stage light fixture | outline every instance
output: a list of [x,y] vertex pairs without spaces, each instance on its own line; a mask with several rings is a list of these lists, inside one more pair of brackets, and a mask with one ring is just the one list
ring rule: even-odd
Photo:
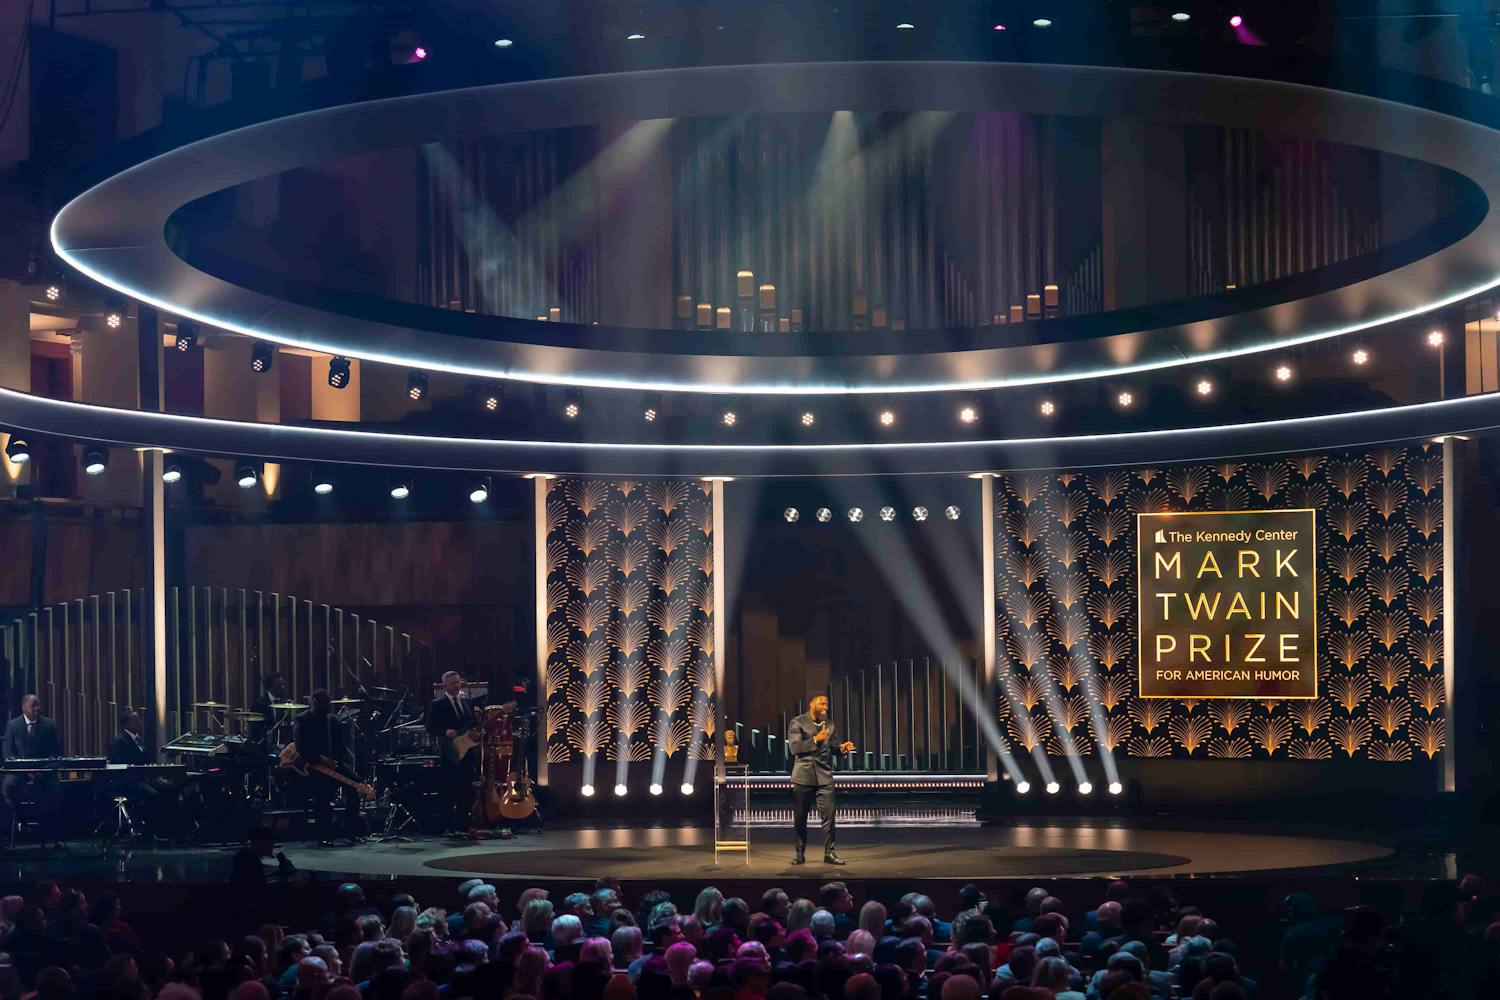
[[1277,367],[1274,371],[1274,376],[1277,381],[1283,383],[1289,382],[1292,378],[1294,373],[1290,365],[1282,364]]
[[1060,783],[1054,780],[1053,781],[1049,781],[1045,787],[1045,791],[1050,795],[1054,795],[1059,793],[1061,789]]
[[327,383],[331,388],[343,390],[351,383],[351,361],[345,356],[335,356],[330,359],[327,379]]
[[107,447],[92,445],[83,450],[81,458],[81,466],[85,474],[96,477],[103,474],[107,467],[109,453]]
[[51,284],[45,288],[44,295],[48,302],[56,302],[60,300],[62,295],[61,285]]
[[334,493],[335,485],[331,476],[322,470],[314,468],[311,478],[314,493],[321,496],[325,496]]
[[490,494],[491,480],[487,477],[478,480],[472,483],[468,495],[469,499],[472,504],[481,504],[488,500]]
[[783,513],[784,518],[787,523],[796,523],[800,517],[800,513],[796,507],[787,507]]
[[1181,23],[1189,21],[1191,18],[1191,13],[1184,11],[1176,11],[1171,16],[1172,20]]
[[1133,392],[1127,391],[1122,391],[1117,394],[1116,399],[1117,405],[1122,408],[1128,408],[1132,406],[1134,402]]
[[814,413],[810,411],[806,411],[801,414],[801,423],[803,427],[810,427],[814,426],[816,418]]
[[847,514],[848,518],[851,523],[860,523],[864,518],[864,512],[862,508],[858,507],[853,507],[848,510]]
[[960,408],[958,415],[960,422],[967,424],[972,424],[976,422],[978,418],[978,412],[977,408],[971,405],[967,405]]
[[1358,366],[1363,366],[1369,361],[1370,357],[1369,352],[1364,348],[1358,348],[1353,351],[1351,358],[1354,364]]
[[1239,14],[1234,14],[1229,19],[1228,23],[1233,28],[1238,28],[1242,26],[1244,22],[1243,17]]
[[1006,25],[1002,23],[998,23],[993,26],[993,30],[1002,32],[1007,30]]
[[497,412],[501,404],[501,390],[498,384],[489,383],[482,389],[480,399],[481,405],[486,412],[491,413]]
[[1120,795],[1123,791],[1123,785],[1118,781],[1113,781],[1108,786],[1108,792],[1112,795]]
[[162,476],[163,483],[170,485],[181,481],[183,477],[183,469],[180,462],[173,460],[168,460],[165,465]]
[[1208,397],[1214,392],[1214,383],[1210,380],[1205,378],[1199,380],[1195,386],[1195,390],[1198,396],[1203,397]]
[[1037,17],[1032,22],[1033,26],[1040,28],[1046,28],[1051,26],[1053,22],[1049,19],[1044,17]]
[[251,363],[252,371],[259,373],[264,373],[271,370],[275,355],[275,346],[269,342],[263,341],[257,341],[252,348]]
[[411,487],[407,480],[404,476],[398,476],[391,479],[389,487],[389,494],[391,498],[398,500],[403,500],[409,497],[411,493]]
[[122,325],[123,319],[121,313],[112,311],[106,315],[106,325],[111,329],[117,329]]
[[248,489],[254,487],[259,480],[259,469],[255,463],[244,462],[236,465],[235,473],[237,485],[242,489]]
[[628,787],[622,783],[617,783],[613,790],[616,797],[625,797],[628,791]]
[[586,783],[581,786],[580,791],[581,795],[585,797],[592,797],[595,793],[594,785]]
[[821,523],[828,523],[832,517],[832,513],[830,509],[826,507],[820,507],[816,512],[816,518]]
[[1427,345],[1434,348],[1443,346],[1445,340],[1445,336],[1443,331],[1439,329],[1433,329],[1427,334],[1426,341]]
[[734,411],[725,411],[721,417],[721,421],[725,427],[734,427],[737,421],[737,417]]
[[928,509],[924,506],[918,506],[913,508],[912,515],[915,520],[919,522],[924,522],[928,519],[929,513]]
[[12,435],[5,449],[7,459],[14,464],[19,465],[27,464],[31,458],[31,449],[29,443],[25,438],[18,435]]
[[413,371],[408,373],[407,384],[407,391],[409,398],[413,401],[420,401],[427,396],[429,389],[429,378],[425,372]]
[[951,521],[955,521],[959,519],[961,515],[961,509],[956,505],[950,505],[945,508],[944,514],[946,518]]
[[694,792],[694,785],[689,782],[683,782],[680,787],[680,792],[685,796],[691,796]]
[[645,396],[643,402],[642,417],[645,422],[654,423],[663,409],[663,399],[659,393],[650,393]]
[[916,26],[912,23],[908,22],[901,22],[896,25],[897,30],[913,30]]
[[569,390],[564,396],[563,415],[570,420],[579,418],[581,412],[581,405],[582,401],[581,396],[576,390]]
[[495,47],[500,48],[508,48],[513,45],[513,41],[508,38],[499,38],[494,43]]
[[646,36],[642,33],[637,32],[627,35],[627,41],[633,41],[644,40]]
[[1056,411],[1056,405],[1050,400],[1043,400],[1039,406],[1039,411],[1042,416],[1047,417],[1053,416]]
[[420,45],[415,47],[413,52],[415,59],[419,61],[424,60],[428,57],[428,50],[423,46]]
[[1031,786],[1028,781],[1023,780],[1015,784],[1015,792],[1022,795],[1029,793]]
[[880,509],[879,514],[880,519],[884,522],[892,522],[896,515],[896,511],[894,507],[890,506],[885,506]]
[[188,353],[198,344],[199,336],[199,327],[196,322],[189,320],[182,320],[177,323],[175,339],[175,347],[179,352]]
[[106,300],[104,320],[108,329],[119,329],[122,325],[129,305],[123,299],[116,297],[111,297]]
[[660,796],[663,792],[663,786],[658,782],[652,782],[649,787],[649,793],[653,796]]
[[896,415],[894,411],[890,410],[883,410],[879,415],[879,421],[882,426],[887,427],[893,426],[896,420]]
[[1089,795],[1093,792],[1093,787],[1091,783],[1087,781],[1083,781],[1078,786],[1078,791],[1080,795]]

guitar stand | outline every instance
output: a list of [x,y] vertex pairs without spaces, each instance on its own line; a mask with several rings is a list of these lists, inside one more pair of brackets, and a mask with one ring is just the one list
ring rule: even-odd
[[386,814],[385,823],[381,833],[372,839],[377,843],[384,843],[392,841],[412,843],[413,838],[402,832],[410,828],[415,828],[415,832],[419,834],[424,832],[415,815],[398,800],[397,793],[405,793],[414,786],[410,783],[397,790],[387,789]]
[[127,797],[122,795],[112,795],[114,807],[113,814],[105,816],[96,827],[95,834],[102,836],[104,854],[108,855],[117,840],[128,837],[132,839],[136,837],[135,824],[129,810]]

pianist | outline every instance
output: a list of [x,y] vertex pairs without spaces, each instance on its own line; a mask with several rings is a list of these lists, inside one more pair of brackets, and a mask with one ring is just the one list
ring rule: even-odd
[[[147,765],[156,763],[154,751],[147,747],[142,736],[143,728],[141,714],[132,710],[127,710],[121,714],[119,733],[110,744],[108,760],[111,764],[138,765]],[[159,801],[163,781],[152,782],[139,777],[114,778],[111,783],[117,793],[126,796],[154,820],[160,808]]]
[[[36,694],[26,694],[22,700],[22,713],[8,723],[3,742],[3,755],[6,762],[28,759],[56,758],[62,756],[62,747],[57,728],[53,721],[40,714],[40,700]],[[41,815],[41,833],[43,841],[54,841],[60,838],[59,810],[60,796],[56,772],[39,772],[31,775],[13,773],[5,775],[0,791],[13,816],[28,798]]]

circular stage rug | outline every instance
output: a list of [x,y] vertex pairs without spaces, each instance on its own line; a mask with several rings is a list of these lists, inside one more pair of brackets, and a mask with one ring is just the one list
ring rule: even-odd
[[424,861],[425,867],[445,871],[574,879],[607,873],[620,878],[765,877],[821,877],[834,871],[858,879],[911,877],[950,878],[1048,876],[1133,871],[1180,866],[1189,863],[1189,858],[1159,853],[1062,847],[992,847],[934,844],[925,847],[912,843],[856,844],[840,847],[840,854],[849,864],[843,868],[822,865],[820,856],[810,851],[807,866],[792,866],[790,845],[769,842],[752,847],[749,865],[743,865],[738,854],[724,854],[716,867],[711,846],[616,846],[545,850],[513,849],[456,854]]

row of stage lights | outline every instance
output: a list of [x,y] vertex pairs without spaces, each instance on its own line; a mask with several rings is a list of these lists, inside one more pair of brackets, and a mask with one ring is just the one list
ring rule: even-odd
[[[1044,786],[1044,791],[1050,795],[1055,795],[1060,793],[1062,789],[1061,783],[1053,779]],[[1107,790],[1108,794],[1117,796],[1123,793],[1124,789],[1123,784],[1118,781],[1108,783]],[[1020,795],[1028,794],[1031,790],[1031,783],[1024,779],[1015,784],[1015,792]],[[1091,795],[1094,789],[1093,783],[1084,781],[1077,785],[1078,794],[1085,796]]]
[[[596,787],[591,783],[584,783],[579,790],[583,797],[593,797],[596,793]],[[617,783],[613,788],[614,795],[621,798],[625,797],[629,790],[627,785],[623,783]],[[683,796],[691,796],[694,792],[694,785],[690,782],[683,782],[678,789]],[[664,788],[660,782],[653,782],[649,787],[649,793],[653,796],[659,796],[663,794]]]
[[[897,516],[897,510],[891,506],[884,506],[877,512],[879,520],[883,522],[893,522]],[[911,510],[911,517],[918,522],[924,522],[929,519],[930,513],[928,507],[918,505]],[[833,518],[833,511],[826,507],[819,507],[813,515],[819,523],[829,523]],[[847,512],[847,518],[852,523],[861,523],[865,518],[865,510],[860,507],[851,507]],[[797,523],[801,517],[801,513],[797,507],[787,507],[783,512],[783,516],[787,523]],[[943,511],[945,519],[955,521],[961,517],[961,509],[956,505],[949,505]]]

